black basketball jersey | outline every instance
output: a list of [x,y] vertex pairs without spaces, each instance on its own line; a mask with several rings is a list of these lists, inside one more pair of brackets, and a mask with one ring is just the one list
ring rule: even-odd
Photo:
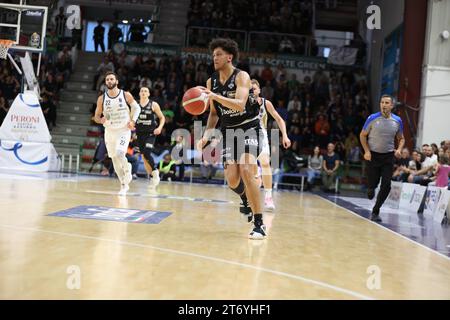
[[[212,101],[219,117],[221,129],[234,128],[240,127],[245,125],[247,127],[259,127],[259,119],[258,117],[260,108],[256,98],[253,93],[253,89],[250,89],[249,96],[244,109],[242,112],[232,109],[222,105],[216,101]],[[220,77],[218,72],[214,72],[211,77],[211,91],[228,98],[234,99],[236,94],[236,77],[241,70],[235,68],[232,74],[223,85],[220,82]]]
[[137,133],[138,132],[145,132],[153,134],[153,132],[157,127],[157,117],[153,109],[152,105],[153,101],[149,99],[149,101],[145,106],[141,106],[141,111],[135,125]]

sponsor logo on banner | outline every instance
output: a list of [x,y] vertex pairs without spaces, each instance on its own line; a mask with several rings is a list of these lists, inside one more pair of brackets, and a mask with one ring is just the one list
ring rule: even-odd
[[18,150],[22,148],[23,146],[23,144],[19,142],[15,143],[13,147],[11,148],[7,148],[2,145],[0,139],[0,146],[3,150],[7,151],[11,151],[13,153],[17,160],[19,160],[21,163],[29,165],[38,165],[43,163],[47,161],[48,159],[48,157],[46,156],[40,160],[34,161],[28,161],[22,158],[19,154]]
[[403,183],[394,181],[391,184],[391,190],[387,199],[385,203],[386,205],[387,206],[393,209],[398,209],[399,207],[402,190],[402,187]]
[[445,189],[441,189],[441,192],[438,203],[433,216],[433,220],[439,223],[441,223],[444,218],[447,209],[449,205],[450,199],[450,191]]
[[415,184],[408,183],[404,183],[402,189],[399,206],[399,208],[411,212],[417,213],[421,203],[426,190],[426,187]]
[[39,142],[46,143],[50,142],[51,138],[43,113],[38,100],[37,96],[32,93],[18,94],[11,107],[0,128],[0,139],[3,140],[18,141]]
[[333,47],[335,48],[331,48],[328,58],[328,63],[338,65],[354,65],[356,61],[358,49],[357,48],[343,47]]
[[98,206],[79,206],[49,214],[48,216],[64,217],[82,219],[101,220],[121,222],[134,223],[154,224],[158,224],[163,220],[169,216],[172,212],[165,212],[145,210],[134,209],[118,208]]
[[425,195],[424,208],[424,214],[429,215],[433,215],[439,201],[441,190],[439,187],[429,186],[426,191]]
[[21,170],[41,172],[52,171],[56,171],[60,170],[61,162],[52,144],[48,143],[11,141],[7,140],[0,140],[0,168],[3,168],[11,170]]

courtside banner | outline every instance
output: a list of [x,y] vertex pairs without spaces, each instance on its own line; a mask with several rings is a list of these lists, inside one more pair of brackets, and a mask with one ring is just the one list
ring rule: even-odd
[[391,184],[391,189],[388,197],[385,202],[386,204],[389,208],[398,209],[399,207],[402,189],[403,183],[394,181]]
[[52,171],[59,171],[60,169],[61,163],[56,151],[51,143],[42,143],[6,140],[0,140],[0,169],[18,170],[25,171],[43,172]]
[[415,184],[407,183],[403,183],[402,190],[400,200],[399,208],[409,212],[417,213],[424,196],[426,189],[426,187]]
[[450,199],[450,192],[449,190],[441,189],[441,191],[438,203],[433,216],[434,221],[441,223],[444,218],[446,210],[449,205]]
[[433,186],[428,186],[425,195],[424,210],[423,214],[433,216],[439,200],[441,192],[441,188]]
[[36,95],[32,93],[24,93],[22,94],[18,94],[0,128],[0,140],[35,142],[47,143],[51,141],[51,137],[38,99]]

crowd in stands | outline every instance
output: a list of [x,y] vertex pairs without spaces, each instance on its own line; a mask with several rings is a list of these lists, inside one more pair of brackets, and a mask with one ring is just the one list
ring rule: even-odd
[[396,159],[393,180],[404,182],[414,183],[426,186],[430,185],[432,186],[445,187],[450,186],[449,182],[450,164],[450,140],[441,141],[439,148],[435,143],[430,144],[423,144],[421,150],[413,150],[411,154],[407,147],[402,150],[402,155],[400,159]]
[[244,30],[251,31],[266,31],[284,33],[289,33],[308,34],[311,32],[312,6],[312,0],[299,0],[295,1],[283,0],[262,2],[258,2],[247,0],[192,0],[188,14],[188,26],[223,28]]
[[[312,34],[313,5],[311,0],[292,1],[286,0],[259,2],[244,0],[192,0],[188,14],[188,46],[207,47],[208,39],[216,37],[229,37],[234,39],[242,48],[245,43],[245,32],[252,31],[267,33],[254,33],[250,40],[250,51],[276,52],[317,55],[315,44],[310,45],[308,36]],[[267,32],[280,34],[268,34]]]

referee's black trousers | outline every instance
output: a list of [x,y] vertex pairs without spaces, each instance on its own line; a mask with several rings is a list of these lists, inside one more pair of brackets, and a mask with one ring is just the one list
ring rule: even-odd
[[381,183],[379,192],[377,196],[376,203],[373,210],[379,211],[384,202],[387,198],[390,192],[391,188],[391,181],[393,173],[394,156],[394,152],[384,153],[379,153],[371,151],[371,161],[367,161],[368,189],[375,189],[378,185],[381,177]]

